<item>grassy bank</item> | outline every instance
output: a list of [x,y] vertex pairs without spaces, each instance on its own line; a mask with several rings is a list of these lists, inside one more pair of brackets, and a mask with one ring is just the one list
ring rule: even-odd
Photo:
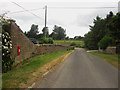
[[56,44],[61,45],[69,46],[71,43],[75,42],[73,43],[79,44],[82,48],[84,45],[84,41],[74,40],[64,40],[66,41],[62,40],[54,40],[54,44],[58,43]]
[[[42,73],[42,71],[40,71],[39,69],[45,65],[50,62],[57,58],[58,58],[63,55],[65,55],[71,52],[72,51],[60,51],[62,52],[58,52],[42,55],[36,56],[27,60],[22,62],[20,66],[13,70],[8,72],[9,73],[4,73],[2,76],[2,81],[3,79],[2,84],[3,88],[16,88],[21,87],[22,89],[22,87],[26,88],[27,87],[31,84],[36,80],[38,79],[36,78],[39,78]],[[38,69],[39,71],[38,73]],[[36,73],[37,72],[37,75]]]
[[[89,53],[94,55],[109,63],[116,67],[117,69],[118,67],[118,55],[111,54],[107,53],[103,53],[96,51],[91,51],[93,52],[89,52]],[[120,66],[120,65],[119,64],[119,66]]]

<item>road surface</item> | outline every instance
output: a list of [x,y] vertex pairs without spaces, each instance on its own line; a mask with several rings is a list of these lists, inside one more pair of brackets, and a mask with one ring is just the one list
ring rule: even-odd
[[63,63],[56,67],[54,71],[47,74],[45,78],[43,78],[36,82],[36,85],[35,83],[34,87],[41,88],[117,88],[118,86],[118,70],[116,68],[100,59],[95,56],[92,55],[88,53],[82,49],[78,49],[68,57]]

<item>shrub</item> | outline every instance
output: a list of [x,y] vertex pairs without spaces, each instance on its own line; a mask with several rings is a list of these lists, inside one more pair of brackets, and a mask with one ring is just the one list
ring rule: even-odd
[[12,44],[11,37],[9,33],[10,26],[10,22],[5,19],[0,19],[2,25],[1,30],[2,28],[2,72],[8,72],[6,71],[11,70],[12,65],[14,61],[11,57],[10,54],[11,56],[11,52]]
[[48,41],[49,44],[53,44],[53,39],[51,38],[49,38]]
[[112,37],[106,36],[104,37],[99,41],[98,46],[101,47],[99,48],[104,50],[109,46],[115,45],[114,44],[114,39]]
[[51,38],[39,38],[41,39],[37,39],[39,40],[39,44],[53,44],[53,39]]
[[69,45],[72,46],[76,46],[76,44],[77,43],[73,42]]
[[76,44],[76,48],[77,47],[81,48],[81,45],[80,44]]

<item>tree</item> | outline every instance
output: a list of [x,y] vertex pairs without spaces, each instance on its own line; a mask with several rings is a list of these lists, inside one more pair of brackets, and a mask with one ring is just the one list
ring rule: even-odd
[[45,37],[49,37],[48,27],[44,27],[42,31],[43,33],[44,38]]
[[69,36],[68,36],[64,39],[69,40]]
[[37,34],[39,33],[38,30],[38,25],[32,24],[30,31],[28,31],[26,35],[28,36],[26,37],[32,38],[36,38]]
[[106,33],[107,28],[106,30],[106,24],[105,20],[98,16],[97,15],[96,20],[95,18],[93,23],[95,24],[92,26],[90,26],[90,32],[86,34],[84,38],[86,39],[84,39],[85,41],[86,46],[85,44],[85,46],[90,49],[98,49],[98,42],[105,36],[107,32]]
[[74,39],[77,40],[82,40],[84,38],[81,36],[75,36]]
[[36,39],[43,38],[43,33],[42,35],[41,33],[37,35],[36,38]]
[[55,40],[57,38],[57,34],[54,33],[56,32],[53,32],[48,36],[54,39]]
[[112,37],[106,36],[102,38],[98,44],[99,47],[104,50],[109,46],[112,46],[114,43],[114,39]]
[[109,29],[110,35],[111,36],[116,40],[119,40],[120,38],[120,13],[116,13],[118,14],[113,17],[111,17],[111,19],[107,25],[108,29]]
[[[111,37],[113,40],[119,40],[120,38],[120,13],[117,13],[115,16],[112,11],[110,12],[108,12],[110,13],[105,16],[107,17],[103,19],[98,16],[97,15],[96,20],[95,18],[93,23],[95,24],[92,26],[90,26],[90,32],[87,33],[87,35],[86,33],[84,38],[85,46],[89,49],[98,49],[99,44],[102,48],[102,46],[103,45],[103,47],[105,47],[108,45],[106,44],[107,40],[104,44],[101,44],[100,43],[101,40],[101,43],[104,43],[102,41],[105,41],[106,39],[110,42],[108,39],[107,37]],[[108,36],[106,37],[104,36]],[[104,49],[106,48],[103,48]]]
[[53,30],[52,37],[54,37],[54,39],[59,40],[65,39],[66,33],[65,35],[65,31],[62,27],[58,27],[57,25],[55,25]]

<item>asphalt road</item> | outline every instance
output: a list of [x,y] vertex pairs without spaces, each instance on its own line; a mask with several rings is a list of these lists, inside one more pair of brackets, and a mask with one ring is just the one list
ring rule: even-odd
[[34,87],[41,88],[117,88],[118,86],[118,70],[116,68],[100,59],[95,56],[92,55],[88,53],[82,49],[78,49],[68,57],[62,64],[58,65],[54,71],[47,74],[45,78],[39,80],[34,86]]

